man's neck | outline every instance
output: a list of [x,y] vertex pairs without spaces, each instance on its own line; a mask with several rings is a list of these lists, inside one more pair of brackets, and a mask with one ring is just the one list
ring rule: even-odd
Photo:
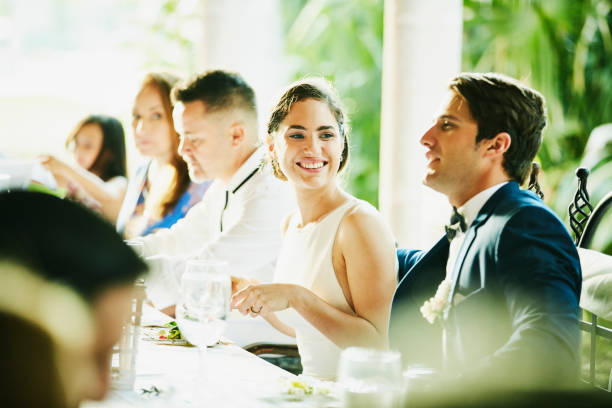
[[223,176],[218,178],[225,184],[228,184],[234,176],[242,166],[251,156],[258,148],[254,145],[253,145],[240,151],[240,152],[236,157],[231,167],[229,167],[227,173]]
[[462,207],[466,202],[479,193],[489,188],[501,183],[506,182],[511,180],[506,174],[495,177],[489,177],[481,182],[472,184],[471,188],[460,191],[455,192],[455,193],[447,196],[451,205],[458,208]]

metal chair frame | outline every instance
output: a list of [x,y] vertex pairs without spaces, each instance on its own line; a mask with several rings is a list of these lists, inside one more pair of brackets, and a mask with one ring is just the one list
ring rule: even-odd
[[[598,204],[594,209],[590,203],[586,185],[589,172],[586,168],[580,168],[575,172],[579,180],[578,187],[573,201],[568,208],[570,219],[570,226],[574,232],[577,247],[589,249],[596,231],[609,208],[612,207],[612,192],[609,192]],[[597,315],[591,313],[591,317],[590,321],[580,320],[580,329],[588,333],[590,344],[589,375],[586,381],[596,387],[612,393],[612,368],[610,375],[607,389],[599,386],[595,384],[596,359],[597,341],[598,337],[610,340],[612,341],[612,330],[599,324]]]
[[244,347],[245,350],[267,361],[296,375],[300,374],[302,371],[301,360],[296,344],[279,344],[255,343]]

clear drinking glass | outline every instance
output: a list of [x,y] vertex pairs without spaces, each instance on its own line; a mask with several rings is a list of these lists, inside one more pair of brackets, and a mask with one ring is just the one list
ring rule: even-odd
[[231,293],[231,282],[226,263],[206,260],[188,260],[186,264],[185,272],[182,277],[179,292],[180,296],[176,309],[177,323],[182,333],[190,343],[202,347],[213,345],[218,341],[227,324],[226,320],[229,313]]
[[4,191],[8,192],[10,191],[10,187],[11,177],[9,174],[0,173],[0,192]]
[[136,375],[136,360],[140,335],[140,329],[142,313],[142,306],[145,295],[143,284],[136,283],[134,289],[134,296],[131,301],[130,306],[130,311],[128,319],[124,324],[122,328],[122,334],[118,342],[113,349],[113,354],[111,362],[111,384],[114,389],[133,389]]
[[338,381],[342,390],[342,406],[346,408],[376,407],[385,408],[391,408],[400,407],[402,403],[402,383],[401,356],[399,352],[355,347],[349,347],[342,352],[338,368]]
[[181,277],[184,274],[187,260],[181,256],[176,256],[161,254],[146,257],[145,260],[149,267],[149,271],[144,280],[145,282],[147,298],[151,301],[156,308],[161,309],[178,303],[180,296]]
[[144,243],[140,240],[136,239],[133,239],[129,240],[124,240],[124,243],[132,249],[139,257],[143,258],[144,256]]
[[430,392],[436,387],[436,384],[439,380],[439,373],[435,370],[433,368],[417,364],[407,366],[403,372],[404,396],[404,403],[407,405]]
[[195,379],[194,397],[201,403],[207,398],[200,384],[208,381],[207,347],[216,344],[226,327],[230,308],[231,290],[231,280],[226,263],[207,260],[189,260],[186,264],[185,271],[181,279],[179,297],[176,307],[176,321],[183,336],[191,343],[198,347],[199,354],[197,370],[198,375]]

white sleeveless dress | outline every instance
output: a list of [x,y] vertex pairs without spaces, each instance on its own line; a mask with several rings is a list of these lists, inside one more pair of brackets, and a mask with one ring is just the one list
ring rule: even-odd
[[[332,262],[332,250],[339,225],[347,211],[362,201],[352,198],[315,222],[309,223],[301,228],[297,227],[301,224],[300,214],[296,212],[291,215],[277,262],[274,279],[278,283],[288,283],[300,285],[310,290],[331,305],[344,312],[354,314],[346,299],[336,277]],[[296,340],[303,368],[303,375],[329,380],[335,379],[339,357],[342,350],[292,309],[277,312],[277,317],[286,324],[294,328],[296,333]]]

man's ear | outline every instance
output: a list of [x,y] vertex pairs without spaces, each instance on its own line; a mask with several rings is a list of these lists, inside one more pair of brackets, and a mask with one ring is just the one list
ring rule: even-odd
[[229,126],[229,134],[231,138],[231,142],[233,146],[237,146],[241,144],[245,140],[246,136],[246,130],[244,124],[241,122],[236,122]]
[[487,146],[485,154],[488,156],[503,156],[504,154],[509,148],[511,144],[511,136],[506,132],[500,132],[491,139],[486,140]]

